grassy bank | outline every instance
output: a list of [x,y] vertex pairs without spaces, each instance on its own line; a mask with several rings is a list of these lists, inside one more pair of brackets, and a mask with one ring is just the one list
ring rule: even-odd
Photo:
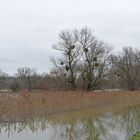
[[103,112],[112,110],[114,111],[124,107],[132,106],[136,105],[140,105],[140,91],[132,91],[134,92],[126,91],[106,92],[99,92],[101,93],[92,92],[86,93],[82,91],[64,92],[58,92],[54,91],[56,92],[48,92],[33,94],[35,93],[17,94],[0,94],[0,121],[21,121],[27,119],[31,119],[41,117],[48,115],[58,114],[66,112],[75,111],[82,111],[92,109],[95,115]]

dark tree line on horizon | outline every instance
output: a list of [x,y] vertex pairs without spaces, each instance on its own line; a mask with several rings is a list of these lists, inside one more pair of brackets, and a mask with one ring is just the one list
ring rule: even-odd
[[130,47],[124,47],[121,52],[115,54],[112,52],[113,48],[108,44],[103,41],[98,40],[94,33],[92,29],[86,27],[79,30],[78,29],[62,31],[59,35],[59,41],[52,47],[61,53],[61,57],[56,60],[54,59],[51,61],[54,63],[54,67],[49,74],[38,74],[36,69],[23,67],[18,69],[15,75],[11,77],[1,71],[0,74],[0,89],[10,89],[13,91],[27,90],[30,91],[33,89],[44,90],[84,90],[89,91],[101,89],[109,89],[107,88],[113,89],[117,88],[124,89],[135,90],[140,88],[140,50]]

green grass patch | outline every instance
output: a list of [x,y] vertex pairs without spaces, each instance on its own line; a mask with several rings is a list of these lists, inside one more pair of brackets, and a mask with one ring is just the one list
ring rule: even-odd
[[140,140],[140,131],[138,131],[130,138],[128,139],[130,140]]

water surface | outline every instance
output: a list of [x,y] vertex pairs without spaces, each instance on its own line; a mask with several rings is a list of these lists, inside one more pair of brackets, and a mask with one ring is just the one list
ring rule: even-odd
[[58,115],[35,119],[36,120],[30,120],[18,122],[1,122],[0,125],[0,140],[54,140],[126,140],[137,131],[140,130],[140,106],[136,106],[132,107],[129,107],[114,113],[112,112],[108,112],[104,113],[101,115],[95,115],[91,111],[79,113],[75,114],[75,112],[72,112],[68,114],[64,113]]

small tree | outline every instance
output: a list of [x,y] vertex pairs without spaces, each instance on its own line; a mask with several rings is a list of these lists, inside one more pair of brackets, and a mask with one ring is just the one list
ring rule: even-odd
[[8,88],[8,82],[7,84],[8,74],[4,73],[1,69],[0,71],[0,89],[3,89]]
[[10,85],[10,89],[14,92],[16,92],[20,90],[21,89],[21,85],[19,81],[18,80],[14,78],[11,84]]
[[23,68],[19,68],[17,71],[17,73],[18,79],[19,77],[23,85],[23,88],[28,89],[26,90],[31,91],[32,87],[32,82],[34,82],[36,78],[37,72],[36,74],[36,69],[24,67]]

